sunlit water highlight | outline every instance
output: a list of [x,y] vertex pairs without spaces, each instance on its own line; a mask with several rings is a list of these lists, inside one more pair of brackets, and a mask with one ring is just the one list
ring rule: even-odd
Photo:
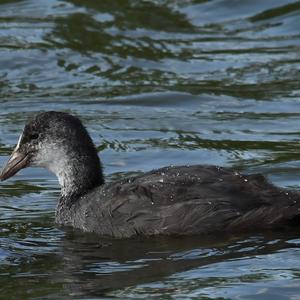
[[[246,173],[261,172],[277,185],[299,189],[300,159],[300,121],[300,2],[288,0],[262,1],[192,1],[129,1],[35,0],[13,1],[0,1],[0,167],[4,163],[16,142],[26,120],[36,112],[48,110],[62,110],[80,116],[92,136],[104,165],[108,181],[166,165],[205,163],[233,167]],[[110,241],[58,228],[54,224],[54,211],[59,190],[56,178],[44,170],[29,168],[0,186],[0,299],[94,299],[105,298],[188,299],[298,299],[300,294],[299,281],[299,234],[296,228],[294,232],[257,233],[247,236],[196,238],[157,238]]]

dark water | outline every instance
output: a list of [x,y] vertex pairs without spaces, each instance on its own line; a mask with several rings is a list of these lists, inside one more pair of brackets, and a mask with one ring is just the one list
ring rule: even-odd
[[[109,180],[117,179],[130,174],[170,164],[203,163],[230,166],[248,173],[261,172],[278,185],[299,189],[300,159],[300,2],[289,0],[222,0],[216,1],[186,0],[119,1],[47,0],[9,1],[1,0],[0,8],[0,167],[13,147],[27,118],[36,112],[51,109],[66,111],[80,116],[89,130],[98,148]],[[41,169],[27,169],[9,181],[0,184],[0,299],[92,299],[109,298],[132,299],[140,298],[153,299],[300,299],[300,256],[298,232],[256,233],[246,236],[174,239],[166,238],[137,239],[120,241],[100,240],[94,236],[66,231],[55,227],[53,214],[59,190],[55,177]]]

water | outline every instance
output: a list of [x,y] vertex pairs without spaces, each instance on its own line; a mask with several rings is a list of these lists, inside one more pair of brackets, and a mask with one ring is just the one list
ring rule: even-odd
[[[290,0],[198,1],[194,0],[136,1],[29,0],[23,1],[1,0],[0,9],[0,167],[4,163],[15,144],[26,120],[36,112],[55,109],[69,112],[81,117],[97,146],[109,181],[165,165],[203,163],[230,166],[247,173],[261,172],[277,185],[299,189],[300,75],[300,2]],[[255,233],[245,236],[195,238],[161,238],[121,240],[105,240],[59,228],[54,225],[54,210],[59,191],[57,180],[45,170],[26,169],[10,180],[0,184],[0,299],[98,299],[105,298],[134,299],[138,298],[155,299],[299,299],[300,289],[299,236],[297,228],[292,232]]]

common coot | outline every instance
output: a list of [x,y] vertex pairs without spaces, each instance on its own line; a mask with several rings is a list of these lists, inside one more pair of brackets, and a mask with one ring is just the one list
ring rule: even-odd
[[197,235],[279,228],[298,223],[300,212],[300,194],[272,185],[261,175],[243,175],[230,169],[213,166],[199,165],[166,167],[148,172],[136,177],[125,178],[117,182],[105,183],[101,165],[96,149],[87,131],[78,118],[69,114],[61,112],[50,111],[39,114],[27,123],[11,156],[2,171],[1,180],[6,180],[23,168],[30,166],[46,168],[57,175],[61,188],[61,193],[56,210],[56,222],[61,225],[74,227],[89,232],[120,238],[138,235]]

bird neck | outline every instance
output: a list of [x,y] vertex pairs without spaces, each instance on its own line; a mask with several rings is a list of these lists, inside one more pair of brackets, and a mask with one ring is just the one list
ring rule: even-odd
[[100,160],[96,154],[96,157],[84,156],[80,156],[76,155],[76,158],[65,160],[65,163],[61,163],[59,168],[55,172],[58,178],[61,188],[61,195],[56,208],[56,223],[64,225],[72,225],[72,214],[77,211],[77,204],[79,205],[81,197],[97,186],[104,184],[104,180]]
[[55,159],[55,163],[52,162],[49,168],[57,177],[61,188],[61,199],[64,199],[64,204],[76,201],[81,196],[97,186],[104,184],[104,179],[101,164],[96,149],[86,150],[80,151],[80,149],[70,149],[67,151],[62,151],[59,156],[59,159]]

